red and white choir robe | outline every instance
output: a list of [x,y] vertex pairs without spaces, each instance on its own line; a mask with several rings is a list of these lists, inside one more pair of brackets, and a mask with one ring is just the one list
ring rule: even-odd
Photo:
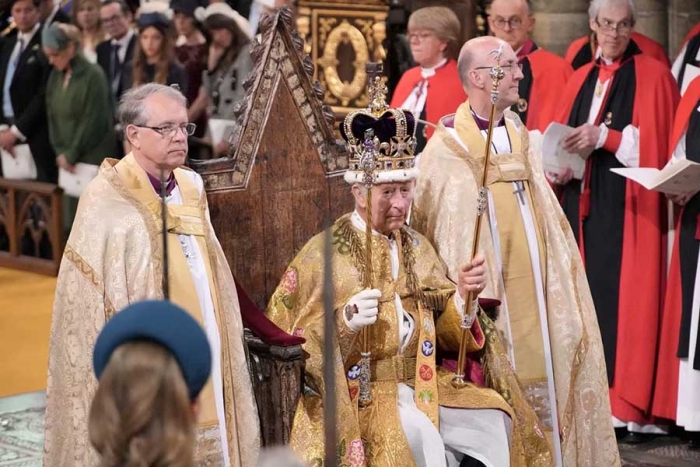
[[[698,273],[700,244],[700,194],[696,194],[682,207],[677,226],[666,295],[659,352],[659,365],[656,386],[662,388],[654,398],[660,400],[653,405],[658,408],[656,415],[675,420],[677,424],[689,431],[700,431],[700,347],[698,340],[698,332],[700,316],[700,277]],[[672,158],[669,163],[685,158],[700,163],[700,78],[696,78],[690,85],[679,105],[674,122],[673,132],[671,138]]]
[[584,181],[574,180],[562,187],[562,205],[576,235],[583,257],[603,339],[610,390],[612,413],[617,419],[646,425],[654,411],[652,406],[660,322],[666,270],[666,201],[659,192],[648,191],[639,185],[611,172],[610,168],[629,167],[662,167],[666,161],[672,121],[665,117],[674,113],[679,99],[678,89],[668,68],[642,52],[631,40],[621,59],[608,65],[599,60],[579,68],[570,79],[562,99],[562,109],[557,121],[576,127],[586,123],[600,125],[602,133],[596,149],[588,158]]
[[681,47],[681,49],[672,67],[672,72],[680,87],[684,82],[685,74],[687,65],[692,65],[700,68],[700,21],[691,30],[685,38]]
[[[460,79],[457,67],[457,63],[454,59],[446,58],[433,68],[414,67],[406,71],[401,78],[393,94],[390,107],[412,111],[418,118],[436,125],[443,116],[455,113],[460,104],[466,100],[467,96]],[[416,153],[421,153],[427,141],[434,132],[434,128],[420,123],[416,130],[417,142]]]
[[523,78],[519,83],[519,101],[510,109],[516,112],[529,130],[538,130],[543,133],[553,119],[555,106],[568,79],[573,73],[572,67],[563,59],[555,54],[540,48],[530,39],[516,52],[522,66]]
[[[594,35],[590,35],[574,40],[565,53],[565,60],[570,63],[575,70],[593,61],[593,50],[597,49],[595,58],[598,58],[600,54]],[[648,55],[669,67],[671,66],[669,59],[665,50],[662,45],[650,38],[636,31],[631,33],[631,39],[641,50],[643,54]]]

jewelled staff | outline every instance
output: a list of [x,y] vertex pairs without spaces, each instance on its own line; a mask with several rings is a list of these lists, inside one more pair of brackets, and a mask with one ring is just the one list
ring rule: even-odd
[[[480,237],[482,219],[487,207],[487,190],[486,185],[491,149],[496,104],[498,100],[500,82],[506,76],[500,64],[501,57],[503,52],[503,44],[497,49],[488,54],[494,56],[496,64],[490,69],[490,76],[492,80],[491,101],[491,109],[489,118],[483,172],[478,193],[475,229],[473,235],[471,258],[472,262],[477,254]],[[476,315],[470,311],[474,297],[474,292],[470,290],[465,301],[462,320],[460,324],[461,330],[457,368],[451,384],[455,387],[462,387],[466,385],[465,378],[465,366],[468,337]]]
[[[379,143],[372,129],[367,129],[364,135],[363,149],[360,161],[360,167],[364,174],[363,183],[366,189],[366,206],[365,255],[365,273],[363,279],[363,288],[368,289],[373,289],[372,244],[372,188],[375,182],[375,166],[379,150]],[[358,405],[362,408],[370,406],[372,402],[371,391],[371,378],[370,369],[371,355],[370,326],[365,326],[361,332],[361,351]],[[386,109],[382,91],[384,85],[381,81],[381,75],[383,68],[382,63],[368,62],[366,67],[369,83],[369,110],[378,118]]]

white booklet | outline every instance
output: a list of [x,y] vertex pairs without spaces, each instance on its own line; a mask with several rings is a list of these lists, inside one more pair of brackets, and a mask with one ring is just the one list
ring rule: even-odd
[[640,184],[649,190],[652,190],[673,195],[679,195],[700,190],[700,164],[686,159],[681,159],[668,164],[661,170],[653,168],[625,168],[609,169],[613,172],[623,176]]
[[577,153],[566,152],[563,148],[563,140],[573,129],[572,127],[554,122],[551,122],[547,128],[542,139],[542,147],[543,167],[546,172],[557,174],[562,174],[568,167],[573,171],[573,177],[579,180],[583,178],[586,164],[586,159]]
[[58,185],[64,190],[65,194],[74,197],[79,197],[84,189],[97,174],[99,170],[99,166],[85,163],[77,163],[75,166],[75,174],[59,167],[59,174]]
[[221,119],[209,119],[208,123],[210,135],[212,140],[212,144],[214,147],[222,141],[227,141],[231,133],[234,129],[237,122],[233,120]]
[[19,180],[35,180],[37,176],[37,169],[31,152],[27,144],[19,144],[14,146],[14,157],[7,151],[0,149],[0,162],[2,165],[2,173],[4,178]]

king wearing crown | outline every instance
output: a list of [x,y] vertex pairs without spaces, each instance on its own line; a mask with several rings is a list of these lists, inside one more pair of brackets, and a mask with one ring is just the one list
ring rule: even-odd
[[[552,458],[535,413],[524,398],[493,325],[476,300],[466,308],[462,297],[477,296],[486,280],[481,255],[461,268],[456,285],[447,278],[445,267],[428,240],[405,225],[418,172],[415,166],[415,116],[410,112],[387,108],[382,80],[377,73],[369,79],[370,107],[349,114],[339,127],[348,147],[350,167],[344,178],[351,185],[356,209],[338,219],[331,228],[332,244],[332,272],[324,282],[324,232],[311,239],[289,265],[267,308],[267,315],[284,330],[305,337],[307,354],[305,387],[297,407],[291,434],[291,446],[312,466],[324,466],[324,401],[334,397],[337,407],[335,419],[326,421],[337,426],[337,466],[537,466],[552,465]],[[324,356],[324,286],[333,288],[334,352]],[[459,388],[451,385],[462,329],[468,329],[466,373],[469,382]],[[323,371],[324,361],[335,369],[335,394],[327,394]]]

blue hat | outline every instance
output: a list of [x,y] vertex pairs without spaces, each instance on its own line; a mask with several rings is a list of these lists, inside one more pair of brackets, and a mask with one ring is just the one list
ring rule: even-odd
[[183,309],[167,301],[143,301],[128,306],[107,322],[97,339],[93,354],[93,364],[96,376],[99,380],[113,353],[120,345],[133,341],[149,341],[162,345],[174,356],[180,368],[188,388],[190,399],[194,400],[199,394],[209,378],[212,366],[211,350],[205,332],[197,322]]

